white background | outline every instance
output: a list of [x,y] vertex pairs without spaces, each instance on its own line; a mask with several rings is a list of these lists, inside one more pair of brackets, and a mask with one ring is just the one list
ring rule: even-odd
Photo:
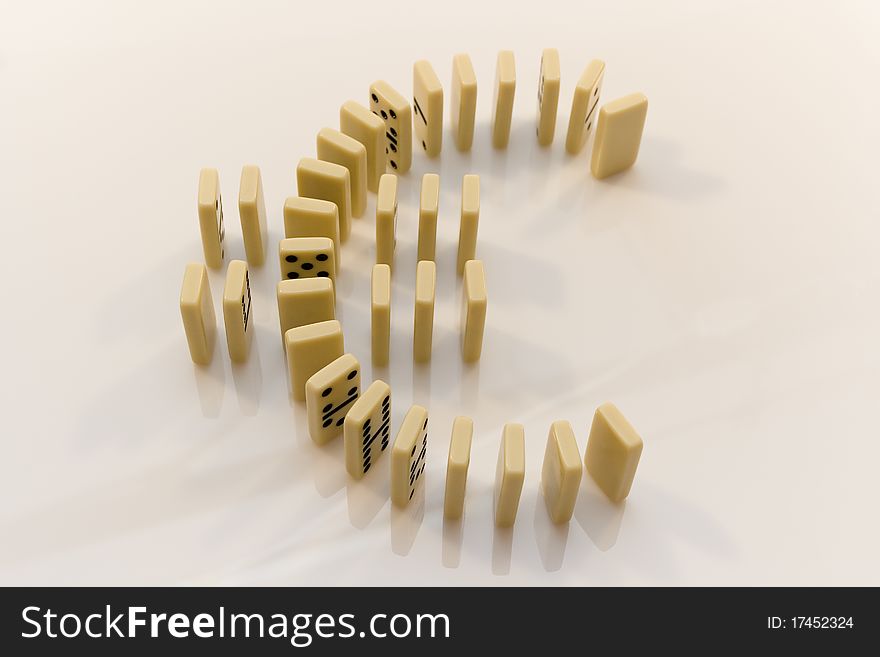
[[[2,191],[2,447],[0,465],[0,584],[880,584],[878,502],[880,355],[877,183],[880,17],[875,3],[556,3],[340,3],[19,3],[4,0],[0,20],[0,183]],[[395,429],[412,400],[430,408],[431,424],[425,496],[404,513],[390,510],[386,457],[362,484],[345,478],[341,441],[319,449],[305,433],[305,410],[289,400],[274,298],[283,199],[294,192],[297,159],[313,155],[316,132],[336,125],[342,101],[366,101],[368,84],[382,77],[409,97],[413,61],[431,60],[447,91],[455,52],[471,53],[479,81],[477,133],[472,153],[457,153],[447,125],[440,161],[415,153],[413,170],[402,180],[390,371]],[[221,325],[212,366],[202,371],[189,360],[177,304],[185,263],[203,259],[195,206],[199,168],[218,167],[225,204],[229,256],[243,257],[236,201],[241,165],[261,166],[271,230],[269,265],[252,272],[256,347],[245,367],[230,366]],[[617,403],[646,443],[631,496],[615,507],[586,479],[570,526],[551,526],[539,490],[541,461],[550,421],[569,419],[583,451],[593,410],[606,399]],[[562,148],[574,81],[594,56],[607,61],[604,100],[641,90],[651,102],[641,153],[634,170],[600,183],[588,174],[588,150],[569,158]],[[476,368],[463,368],[458,351],[459,283],[453,271],[461,174],[482,175],[482,209],[478,253],[486,263],[490,300],[483,359]],[[421,174],[434,171],[442,178],[434,358],[431,366],[414,370],[410,356],[418,187]],[[343,250],[338,306],[348,349],[361,359],[369,383],[369,271],[374,257],[373,195]],[[501,425],[515,421],[526,426],[527,477],[514,531],[494,532],[490,504]],[[441,506],[451,419],[471,414],[476,426],[464,523],[444,526]],[[538,64],[543,47],[560,49],[563,73],[557,136],[550,150],[537,148],[534,132]],[[488,127],[496,52],[514,49],[518,76],[511,147],[493,152]],[[213,271],[210,284],[218,304],[223,272]]]

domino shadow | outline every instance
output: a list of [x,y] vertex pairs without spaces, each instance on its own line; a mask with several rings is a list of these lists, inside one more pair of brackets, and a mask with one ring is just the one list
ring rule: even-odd
[[553,522],[549,515],[544,497],[539,485],[539,489],[535,499],[533,524],[535,538],[544,569],[548,572],[554,572],[560,570],[562,566],[568,540],[570,527],[568,522],[559,524]]
[[463,539],[463,527],[465,518],[464,514],[460,519],[451,520],[443,515],[443,521],[441,543],[441,562],[444,567],[454,569],[460,567]]
[[594,481],[588,472],[584,472],[578,494],[574,515],[575,519],[599,550],[605,552],[612,548],[617,541],[626,507],[626,500],[619,503],[615,503],[609,500]]
[[417,488],[415,494],[406,507],[400,508],[392,503],[390,515],[391,545],[393,552],[400,556],[407,556],[410,552],[424,519],[425,511],[425,492],[426,484],[424,480],[422,485]]
[[[261,362],[259,354],[258,341],[264,339],[258,336],[264,330],[254,325],[250,355],[245,363],[231,363],[232,376],[238,399],[240,410],[245,416],[255,416],[259,408],[263,382]],[[271,339],[267,335],[266,339]]]
[[390,446],[385,453],[362,479],[357,480],[349,476],[346,481],[346,496],[350,523],[356,528],[366,529],[389,499],[390,495]]
[[292,410],[294,433],[298,447],[306,455],[310,462],[308,469],[313,477],[315,488],[322,497],[329,498],[335,495],[345,487],[347,476],[344,460],[344,449],[341,438],[335,439],[324,445],[318,445],[310,437],[305,403],[296,401],[290,396]]

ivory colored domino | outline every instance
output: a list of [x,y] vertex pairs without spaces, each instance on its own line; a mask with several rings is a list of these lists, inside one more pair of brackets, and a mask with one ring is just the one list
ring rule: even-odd
[[502,149],[507,147],[509,140],[516,83],[514,52],[510,51],[499,51],[497,61],[494,98],[492,108],[492,143],[495,148]]
[[301,326],[335,319],[335,294],[333,282],[330,278],[304,278],[296,280],[282,280],[277,283],[277,300],[282,340],[288,330]]
[[198,212],[205,262],[209,267],[218,268],[222,266],[224,255],[224,244],[225,232],[222,202],[219,185],[219,175],[216,169],[210,168],[203,168],[200,173],[198,191]]
[[385,138],[385,123],[368,109],[355,101],[347,101],[340,107],[340,131],[361,143],[366,148],[367,166],[367,176],[366,183],[369,190],[374,192],[378,191],[379,179],[386,169]]
[[477,92],[477,80],[469,55],[463,53],[454,55],[452,81],[450,93],[451,97],[450,108],[453,133],[458,150],[464,152],[469,151],[472,145],[474,133]]
[[351,212],[353,217],[361,217],[366,209],[367,193],[367,151],[363,144],[351,137],[341,132],[328,128],[324,128],[319,131],[316,140],[316,151],[319,160],[330,162],[347,168],[349,172],[351,201]]
[[465,501],[467,474],[469,465],[473,430],[473,422],[469,417],[459,416],[454,419],[448,455],[444,503],[444,516],[451,520],[459,519],[462,515]]
[[305,398],[305,385],[307,380],[319,370],[343,354],[344,350],[344,338],[340,323],[336,320],[328,320],[291,329],[285,333],[285,344],[290,386],[294,399],[302,402]]
[[538,143],[542,146],[550,145],[553,141],[557,116],[561,74],[561,70],[558,49],[545,49],[542,54],[540,69],[541,71],[538,92],[538,108],[537,135]]
[[471,260],[465,263],[464,278],[462,292],[462,326],[461,331],[462,339],[461,344],[463,361],[472,362],[479,360],[481,353],[487,308],[487,293],[483,263],[478,260]]
[[240,260],[231,260],[228,266],[223,296],[223,311],[228,350],[231,360],[235,362],[244,362],[248,359],[253,333],[253,323],[251,319],[251,294],[247,262]]
[[431,357],[436,280],[436,264],[432,261],[421,261],[417,264],[413,340],[413,358],[415,362],[422,363],[430,361]]
[[438,219],[440,182],[439,174],[423,174],[421,185],[419,211],[418,244],[418,260],[435,261],[437,223]]
[[180,309],[190,353],[193,362],[202,365],[207,365],[211,362],[216,338],[216,317],[206,267],[200,263],[191,263],[186,266],[180,297]]
[[385,123],[385,143],[387,164],[395,173],[404,174],[410,170],[412,159],[412,113],[411,108],[405,97],[400,94],[384,80],[380,80],[373,83],[370,87],[370,108],[374,114],[379,115]]
[[542,470],[542,489],[548,512],[554,523],[565,523],[569,521],[573,513],[578,493],[583,468],[573,429],[568,421],[556,421],[551,425],[547,442]]
[[247,262],[252,266],[261,266],[265,260],[265,252],[267,240],[267,227],[263,188],[259,166],[247,165],[242,168],[238,200],[240,220]]
[[360,479],[367,473],[375,462],[384,454],[390,443],[391,419],[391,389],[385,381],[375,380],[353,404],[345,417],[343,428],[344,432],[344,446],[346,469],[353,478]]
[[305,390],[308,428],[311,438],[318,444],[325,444],[342,433],[346,414],[358,398],[360,391],[360,364],[352,354],[346,353],[319,370],[306,381]]
[[480,209],[480,180],[478,175],[474,174],[463,175],[462,186],[460,227],[457,260],[457,274],[462,276],[466,261],[475,259]]
[[566,150],[571,154],[579,153],[589,136],[595,123],[596,116],[605,70],[605,63],[598,59],[590,62],[582,74],[577,83],[574,91],[566,139]]
[[371,334],[372,362],[374,366],[385,366],[389,363],[390,341],[391,307],[391,271],[389,266],[384,264],[377,264],[373,267],[371,279]]
[[424,59],[414,63],[413,74],[413,117],[415,141],[420,144],[428,157],[437,157],[442,149],[443,101],[443,91],[440,81],[430,63]]
[[638,156],[648,105],[648,100],[643,93],[634,93],[604,104],[599,113],[596,135],[591,157],[591,171],[594,177],[601,179],[628,169],[634,164]]
[[394,253],[396,244],[396,236],[398,209],[398,177],[393,174],[384,174],[381,178],[377,195],[376,210],[376,264],[386,264],[393,268]]
[[281,275],[282,279],[329,278],[335,287],[336,272],[335,251],[332,240],[325,237],[305,237],[301,238],[287,238],[279,241],[279,258]]
[[298,196],[324,200],[336,204],[339,216],[339,235],[341,242],[347,240],[351,230],[351,208],[350,201],[351,197],[350,176],[348,169],[340,165],[311,158],[303,158],[298,163],[297,172]]
[[499,527],[511,527],[515,521],[525,475],[525,460],[524,429],[522,425],[509,423],[504,425],[496,472],[495,493],[495,524]]
[[408,411],[397,434],[392,448],[391,461],[391,500],[397,507],[405,507],[412,498],[424,472],[426,456],[428,413],[424,407],[414,404]]
[[337,273],[340,266],[340,257],[341,253],[339,231],[339,218],[337,206],[333,203],[325,200],[297,197],[289,197],[285,200],[283,211],[285,238],[324,237],[333,240],[335,267]]
[[605,403],[598,407],[594,415],[585,454],[585,467],[603,492],[614,502],[620,502],[629,495],[644,443],[640,436],[613,403]]

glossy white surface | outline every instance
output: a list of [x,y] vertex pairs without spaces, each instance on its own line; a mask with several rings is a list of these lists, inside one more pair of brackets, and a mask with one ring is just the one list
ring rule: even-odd
[[[366,2],[312,3],[307,15],[293,3],[6,3],[0,23],[0,183],[3,193],[5,310],[0,328],[3,446],[0,468],[0,584],[880,584],[878,502],[880,355],[880,227],[877,200],[879,8],[873,3],[606,3],[590,6],[546,1],[528,11],[507,12],[510,3],[453,2],[397,13]],[[386,456],[360,484],[346,478],[341,440],[319,449],[305,433],[305,406],[289,401],[275,305],[276,257],[251,273],[256,336],[248,365],[230,366],[219,313],[223,273],[210,272],[220,331],[212,367],[202,371],[190,363],[177,303],[185,264],[202,258],[196,210],[197,172],[205,165],[219,168],[227,226],[227,260],[244,256],[236,206],[241,165],[261,166],[273,250],[282,236],[282,203],[295,189],[295,162],[314,153],[316,132],[337,125],[339,104],[350,98],[366,103],[369,83],[382,77],[409,97],[413,60],[432,60],[448,94],[452,56],[469,51],[479,79],[477,132],[471,154],[456,152],[447,117],[440,161],[415,153],[412,172],[401,179],[397,258],[393,275],[392,346],[393,432],[412,401],[431,410],[425,494],[405,513],[390,508]],[[551,420],[571,420],[582,454],[594,407],[613,400],[642,434],[646,444],[631,496],[622,507],[611,506],[586,476],[571,526],[552,527],[539,492],[541,461]],[[594,56],[607,61],[604,100],[643,90],[650,103],[642,152],[634,170],[600,183],[588,175],[589,147],[573,159],[562,148],[573,83]],[[490,296],[484,350],[479,367],[463,368],[458,352],[459,286],[454,270],[461,175],[482,175],[482,209],[478,253],[485,263]],[[413,370],[411,348],[419,180],[426,171],[442,175],[433,363]],[[373,254],[375,195],[363,219],[354,219],[339,281],[339,316],[369,384],[369,283]],[[491,510],[495,461],[503,423],[520,421],[526,427],[527,471],[518,520],[513,531],[494,531]],[[450,527],[442,519],[444,471],[452,418],[473,415],[475,431],[464,522]],[[511,143],[505,152],[491,149],[488,122],[497,50],[514,50],[518,77]],[[537,147],[534,120],[541,49],[559,47],[563,80],[553,148]]]

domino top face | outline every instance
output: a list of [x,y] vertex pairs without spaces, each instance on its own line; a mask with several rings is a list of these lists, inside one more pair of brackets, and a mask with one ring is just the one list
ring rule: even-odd
[[447,466],[446,487],[444,501],[444,514],[447,518],[454,519],[460,518],[463,512],[466,487],[467,472],[469,467],[470,455],[473,431],[473,421],[467,417],[459,416],[454,419],[448,457]]
[[605,403],[598,407],[594,415],[585,455],[585,466],[598,485],[612,501],[619,502],[626,498],[630,491],[643,446],[643,442],[640,436],[613,403]]
[[462,186],[461,211],[458,252],[456,270],[458,275],[462,275],[467,261],[475,259],[480,209],[480,184],[478,175],[470,174],[463,177]]
[[393,503],[400,507],[406,506],[412,498],[424,471],[426,455],[428,414],[427,409],[418,405],[412,405],[408,411],[398,432],[392,449],[391,498]]
[[335,279],[335,256],[333,242],[327,237],[306,237],[304,238],[287,238],[279,242],[279,256],[282,279],[290,279],[324,277]]
[[495,500],[495,522],[498,527],[508,527],[514,525],[525,475],[525,461],[524,430],[521,424],[505,424],[503,431],[496,473]]
[[230,357],[233,361],[242,362],[247,359],[253,334],[251,318],[251,292],[249,282],[249,274],[246,262],[239,260],[233,260],[229,263],[223,295],[223,302],[224,320]]
[[317,444],[325,444],[342,432],[346,414],[358,398],[360,390],[360,364],[352,354],[343,354],[310,377],[307,381],[305,390],[308,422],[311,437]]
[[335,319],[335,292],[331,278],[303,278],[296,280],[282,280],[278,282],[276,292],[282,337],[289,329],[317,322]]
[[316,151],[319,159],[346,167],[349,171],[350,177],[351,199],[351,209],[353,217],[361,217],[366,208],[367,186],[367,152],[365,146],[355,139],[339,131],[328,128],[324,128],[319,131],[316,140]]
[[436,281],[436,264],[432,261],[421,261],[417,264],[416,281],[415,302],[417,307],[421,306],[430,307],[430,311],[433,313],[435,297]]
[[477,93],[477,80],[470,57],[466,54],[456,54],[453,59],[453,71],[450,95],[451,95],[450,103],[452,128],[457,148],[461,151],[467,151],[471,148],[473,139]]
[[265,247],[267,239],[267,231],[266,214],[260,168],[254,165],[247,165],[242,168],[240,183],[238,204],[244,244],[248,263],[254,266],[261,266],[265,259]]
[[212,358],[216,334],[216,318],[208,279],[206,265],[199,263],[191,263],[186,266],[180,297],[180,308],[191,357],[194,362],[201,365],[208,365]]
[[415,140],[421,144],[423,149],[429,157],[435,157],[440,154],[442,147],[443,103],[443,92],[441,84],[431,64],[425,60],[420,60],[414,64],[413,73],[413,117]]
[[409,104],[404,97],[395,90],[386,81],[380,80],[373,83],[370,87],[370,108],[373,113],[381,117],[385,124],[385,140],[387,161],[392,170],[401,174],[408,172],[411,166],[412,158],[412,112]]
[[393,266],[393,259],[396,242],[396,232],[398,212],[398,180],[395,174],[385,174],[381,177],[376,204],[376,263]]
[[576,154],[580,151],[587,139],[596,121],[596,110],[600,97],[602,84],[604,79],[605,65],[602,60],[593,60],[587,66],[577,83],[574,93],[566,141],[566,150],[571,154]]
[[219,175],[217,170],[212,168],[203,168],[200,173],[198,191],[198,213],[206,266],[217,268],[221,266],[225,255],[224,247],[225,231],[222,202],[219,185]]
[[367,188],[374,192],[378,190],[379,179],[386,169],[386,157],[384,144],[386,128],[381,118],[362,105],[353,101],[346,101],[340,109],[340,131],[365,145],[367,156]]
[[305,399],[305,385],[307,380],[319,370],[343,354],[344,348],[344,338],[340,323],[336,320],[328,320],[297,327],[286,331],[284,338],[287,357],[291,390],[294,399],[301,401]]
[[500,51],[498,55],[492,117],[491,122],[493,127],[492,136],[493,147],[500,148],[506,147],[509,139],[516,83],[515,62],[513,51]]
[[324,200],[299,197],[288,197],[285,201],[283,208],[283,213],[285,232],[285,238],[318,237],[325,237],[331,239],[333,243],[336,266],[340,266],[340,246],[338,208],[334,203]]
[[484,268],[481,260],[470,260],[465,263],[464,278],[464,294],[469,304],[479,304],[485,306],[487,303],[487,291]]
[[462,183],[462,188],[461,211],[462,215],[479,215],[480,207],[480,179],[478,174],[468,174],[463,176]]
[[346,468],[350,475],[356,479],[362,478],[388,447],[390,440],[391,416],[391,390],[387,383],[376,379],[351,407],[344,420],[344,435]]
[[648,106],[648,101],[644,94],[634,93],[612,101],[603,106],[600,111],[596,137],[591,158],[591,171],[595,177],[601,179],[627,169],[633,165],[637,159]]
[[339,220],[339,234],[342,241],[347,240],[351,227],[351,187],[349,170],[343,166],[336,164],[312,158],[302,158],[297,165],[298,196],[329,201],[337,205]]
[[554,136],[560,87],[561,73],[559,54],[556,49],[545,49],[542,54],[540,79],[538,90],[538,109],[537,136],[539,144],[543,146],[551,144]]
[[554,522],[559,523],[567,522],[572,516],[582,475],[582,465],[574,433],[570,424],[565,421],[556,421],[551,426],[545,451],[542,473],[542,488],[549,515]]

